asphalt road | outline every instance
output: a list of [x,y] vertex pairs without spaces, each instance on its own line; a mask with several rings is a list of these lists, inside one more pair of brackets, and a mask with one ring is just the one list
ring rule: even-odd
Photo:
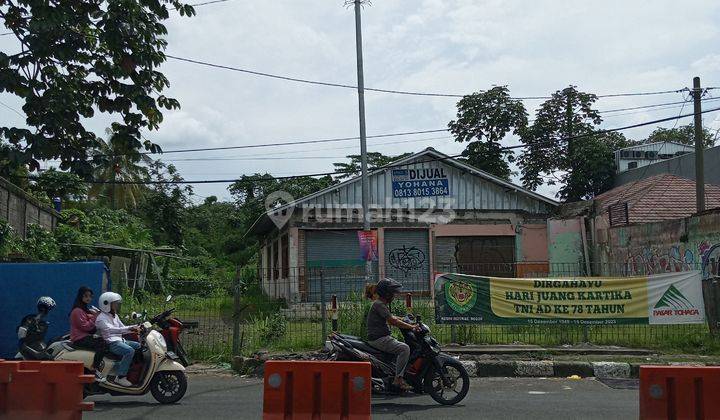
[[[494,419],[634,419],[638,417],[638,393],[634,382],[620,382],[609,386],[592,379],[579,380],[526,378],[485,378],[472,380],[470,391],[466,399],[456,406],[448,407],[439,406],[428,395],[388,398],[373,398],[373,419],[469,419],[473,418]],[[182,418],[205,419],[260,419],[262,415],[262,384],[260,380],[226,376],[192,375],[187,395],[178,404],[164,406],[156,403],[150,395],[139,397],[121,397],[97,396],[87,399],[95,402],[95,410],[85,414],[84,419],[177,419]]]

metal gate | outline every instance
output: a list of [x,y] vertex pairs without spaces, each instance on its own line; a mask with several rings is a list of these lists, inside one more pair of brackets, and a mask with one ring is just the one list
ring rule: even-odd
[[[365,279],[365,262],[362,257],[358,236],[356,230],[306,230],[305,234],[306,250],[306,264],[308,283],[308,300],[314,302],[321,301],[321,291],[327,297],[333,294],[343,298],[352,293],[363,293],[365,282],[377,282],[377,262],[372,262],[372,273],[369,279]],[[321,280],[324,284],[324,291],[321,285]]]
[[422,229],[385,229],[384,234],[385,275],[403,283],[403,289],[409,291],[429,291],[430,275],[429,231]]
[[468,274],[501,277],[515,277],[515,238],[512,236],[475,236],[471,237],[457,237],[455,256],[457,263],[457,271]]

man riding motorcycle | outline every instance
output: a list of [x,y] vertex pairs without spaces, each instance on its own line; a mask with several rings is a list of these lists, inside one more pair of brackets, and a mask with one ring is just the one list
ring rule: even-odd
[[368,344],[377,349],[397,356],[395,365],[396,369],[393,384],[400,389],[406,391],[411,390],[412,386],[405,381],[403,376],[410,354],[410,349],[408,345],[393,338],[389,326],[392,325],[402,329],[418,331],[420,327],[406,322],[391,314],[390,307],[395,296],[401,292],[402,288],[401,284],[390,278],[386,278],[379,281],[374,288],[370,287],[366,292],[366,297],[374,300],[367,317]]
[[19,351],[26,359],[37,360],[45,360],[52,359],[45,353],[46,347],[44,339],[49,324],[46,320],[48,313],[57,305],[52,297],[44,296],[38,299],[37,304],[37,314],[30,314],[24,317],[17,329],[17,333],[19,341]]

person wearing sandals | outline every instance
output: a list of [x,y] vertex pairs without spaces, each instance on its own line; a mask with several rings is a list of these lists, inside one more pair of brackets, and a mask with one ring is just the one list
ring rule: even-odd
[[377,349],[397,356],[396,363],[396,371],[393,385],[404,391],[413,389],[403,378],[404,373],[410,354],[410,349],[408,345],[392,337],[389,324],[399,328],[417,331],[420,327],[405,322],[391,313],[390,306],[395,296],[401,292],[402,285],[393,279],[386,278],[381,280],[375,285],[367,285],[365,293],[366,298],[374,301],[367,317],[368,344]]

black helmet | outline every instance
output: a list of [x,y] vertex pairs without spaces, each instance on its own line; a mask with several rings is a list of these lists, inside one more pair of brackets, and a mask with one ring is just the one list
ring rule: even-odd
[[396,294],[400,293],[402,289],[402,285],[396,281],[390,278],[386,278],[381,280],[377,284],[376,289],[376,293],[381,297],[388,300],[393,298]]

